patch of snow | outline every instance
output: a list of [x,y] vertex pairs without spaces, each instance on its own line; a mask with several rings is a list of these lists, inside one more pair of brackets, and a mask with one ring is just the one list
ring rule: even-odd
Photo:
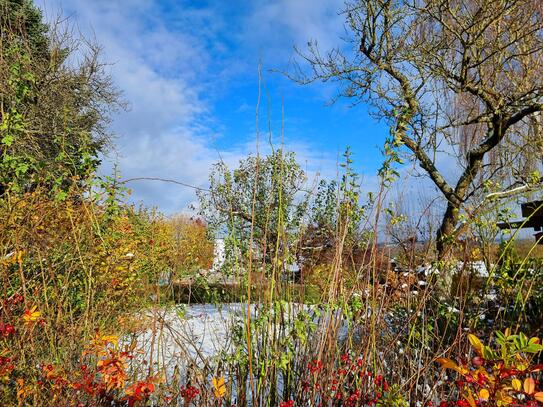
[[489,273],[485,263],[479,260],[479,261],[468,262],[466,263],[459,261],[456,265],[456,270],[459,271],[463,270],[468,271],[479,277],[485,278],[489,277]]
[[[143,366],[148,362],[153,363],[153,371],[163,371],[169,377],[177,370],[183,374],[192,366],[203,368],[214,366],[216,358],[234,351],[233,335],[236,331],[236,327],[245,320],[247,313],[247,305],[240,303],[230,303],[218,305],[209,304],[179,305],[172,309],[160,309],[149,311],[146,316],[149,320],[148,328],[123,339],[123,344],[134,343],[140,351],[135,360],[135,366]],[[314,306],[301,304],[285,303],[283,310],[288,320],[292,321],[300,311],[306,311],[311,319],[319,326],[327,326],[326,321],[340,313],[336,311],[323,311]],[[338,336],[340,340],[347,335],[347,325],[339,327]],[[259,311],[251,304],[251,312],[252,318],[256,318]],[[269,329],[273,330],[274,326],[270,324]]]
[[428,277],[435,274],[439,274],[439,270],[434,266],[430,264],[420,265],[416,270],[416,273],[420,275],[425,275],[423,276]]

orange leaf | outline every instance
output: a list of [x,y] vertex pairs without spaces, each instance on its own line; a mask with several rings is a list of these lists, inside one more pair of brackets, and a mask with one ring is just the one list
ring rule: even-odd
[[440,363],[443,368],[448,368],[453,369],[457,367],[457,364],[453,361],[451,359],[445,358],[438,358],[437,357],[436,362]]
[[488,400],[490,396],[490,394],[488,390],[486,389],[481,389],[479,393],[479,399],[486,400]]
[[33,306],[30,310],[26,309],[22,317],[25,322],[28,323],[34,322],[38,320],[40,318],[41,314],[40,312],[36,310],[38,306]]
[[212,381],[214,388],[214,393],[217,398],[221,398],[225,395],[226,391],[225,381],[224,377],[219,377],[221,378],[213,378]]
[[114,345],[118,345],[119,338],[117,337],[119,336],[111,335],[105,335],[101,337],[101,340],[105,343],[110,343]]
[[526,378],[524,382],[524,392],[530,395],[534,393],[535,389],[535,382],[533,378],[529,377],[530,378]]
[[437,358],[436,361],[437,362],[441,364],[442,368],[447,369],[451,369],[456,371],[461,374],[463,374],[468,373],[466,369],[461,367],[456,363],[452,360],[447,358]]
[[536,392],[533,396],[536,400],[542,403],[543,403],[543,392]]
[[20,401],[26,398],[27,394],[27,386],[26,388],[24,379],[20,378],[19,380],[18,378],[16,382],[17,386],[17,397]]
[[466,398],[465,396],[465,398],[468,402],[470,405],[470,407],[476,407],[476,403],[471,393],[471,391]]

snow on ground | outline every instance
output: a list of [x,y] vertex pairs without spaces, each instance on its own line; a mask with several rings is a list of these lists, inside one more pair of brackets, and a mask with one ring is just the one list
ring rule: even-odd
[[[211,367],[213,358],[232,350],[232,334],[235,330],[235,325],[239,325],[246,317],[247,309],[246,304],[234,303],[217,305],[207,304],[179,305],[170,309],[162,308],[148,311],[145,316],[151,323],[145,325],[151,328],[126,339],[126,343],[135,340],[137,349],[142,349],[142,353],[136,358],[138,363],[148,361],[160,370],[165,367],[168,374],[176,368],[183,370],[192,364],[200,368]],[[296,315],[298,311],[305,310],[309,312],[314,322],[321,326],[325,320],[318,316],[317,307],[290,303],[287,309],[291,317]],[[456,264],[457,269],[467,269],[479,276],[484,277],[490,275],[483,262],[473,262],[465,265],[461,263]],[[416,270],[419,275],[428,276],[437,272],[437,268],[427,265]],[[342,326],[340,330],[340,337],[346,334],[346,327]],[[255,316],[255,309],[254,304],[251,308],[251,314]]]
[[175,368],[185,371],[188,366],[192,364],[200,368],[207,366],[211,359],[223,351],[228,350],[231,345],[231,338],[229,334],[235,321],[240,319],[243,314],[242,304],[223,304],[219,306],[208,304],[197,304],[189,306],[179,305],[170,309],[163,308],[150,311],[145,317],[151,321],[148,329],[130,338],[126,338],[126,342],[135,341],[137,349],[143,352],[137,356],[137,365],[144,364],[148,362],[152,363],[155,371],[165,369],[168,375],[172,374]]
[[[214,364],[212,359],[223,353],[228,353],[233,350],[232,335],[236,324],[243,323],[247,313],[247,305],[238,303],[216,305],[210,304],[180,305],[169,309],[162,308],[149,311],[145,317],[152,321],[145,325],[149,328],[123,340],[127,344],[135,341],[137,349],[141,350],[135,361],[135,366],[146,366],[146,362],[153,363],[153,371],[164,371],[169,377],[176,369],[183,373],[192,366],[202,369],[207,367],[211,369]],[[293,316],[303,309],[308,310],[309,306],[298,304],[288,304],[289,310],[288,315],[292,310]],[[251,305],[251,315],[255,319],[255,306]]]
[[[463,271],[468,271],[472,273],[477,277],[486,278],[490,276],[490,275],[485,263],[482,261],[477,261],[469,262],[465,263],[461,261],[459,261],[456,266],[457,272]],[[493,266],[490,267],[493,268]]]

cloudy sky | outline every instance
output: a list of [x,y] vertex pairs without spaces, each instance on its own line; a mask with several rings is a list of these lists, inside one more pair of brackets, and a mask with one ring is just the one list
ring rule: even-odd
[[[304,48],[309,40],[316,40],[324,50],[339,45],[344,31],[341,1],[329,0],[182,1],[131,0],[39,0],[38,4],[50,21],[61,12],[86,37],[94,38],[103,46],[103,59],[111,64],[108,68],[130,107],[113,118],[116,150],[104,163],[102,172],[108,173],[116,162],[123,178],[144,177],[170,178],[201,187],[206,186],[211,164],[221,159],[232,165],[256,149],[256,110],[259,88],[259,62],[262,66],[262,98],[260,106],[261,151],[268,139],[268,122],[271,126],[274,143],[281,143],[281,129],[284,122],[284,140],[287,148],[295,151],[300,162],[309,173],[332,178],[336,171],[338,157],[348,145],[352,148],[357,169],[364,174],[368,184],[372,184],[381,159],[379,149],[388,130],[369,117],[364,106],[350,107],[346,100],[329,106],[328,102],[334,94],[334,86],[314,85],[301,87],[277,72],[288,70],[296,56],[294,46]],[[194,191],[177,185],[148,181],[130,183],[133,192],[132,200],[156,207],[167,213],[182,211],[195,199]]]

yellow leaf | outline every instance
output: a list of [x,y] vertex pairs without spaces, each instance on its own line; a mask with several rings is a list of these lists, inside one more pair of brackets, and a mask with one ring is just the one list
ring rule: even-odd
[[520,391],[522,387],[522,382],[518,379],[516,378],[512,380],[512,386],[514,390],[519,391]]
[[37,306],[33,306],[30,310],[27,309],[24,313],[22,319],[27,323],[33,322],[37,321],[40,317],[41,316],[41,312],[37,311],[36,312]]
[[542,403],[543,403],[543,392],[536,392],[533,396],[536,400]]
[[470,407],[476,407],[476,403],[470,391],[467,397],[464,398],[468,401],[468,402],[470,405]]
[[530,395],[534,393],[535,389],[535,383],[534,379],[530,377],[531,378],[526,378],[524,382],[524,392]]
[[26,388],[24,379],[20,378],[19,380],[18,378],[16,382],[17,386],[17,398],[20,400],[25,399],[27,395],[27,388]]
[[19,265],[22,265],[23,261],[23,256],[24,252],[23,251],[19,251],[17,254],[17,261]]
[[451,369],[456,371],[461,374],[463,374],[468,373],[466,369],[459,366],[453,360],[446,358],[437,358],[436,361],[437,362],[441,364],[442,368],[447,369]]
[[113,335],[105,335],[101,337],[101,340],[106,343],[110,343],[114,345],[118,345],[118,341],[119,339],[117,336]]
[[497,406],[508,406],[512,404],[513,402],[513,398],[509,396],[506,390],[504,389],[503,389],[496,392],[495,397],[496,402]]
[[468,339],[471,344],[478,354],[481,354],[483,349],[483,345],[481,341],[475,335],[471,334],[469,334],[468,337]]
[[221,378],[213,378],[212,381],[214,388],[214,393],[217,398],[221,398],[225,395],[226,391],[225,381],[224,377],[219,377]]
[[438,358],[437,357],[436,362],[440,363],[443,368],[448,368],[453,369],[457,367],[457,364],[453,361],[451,359],[445,358]]
[[479,399],[486,400],[488,400],[490,396],[489,391],[486,389],[481,389],[479,393]]

